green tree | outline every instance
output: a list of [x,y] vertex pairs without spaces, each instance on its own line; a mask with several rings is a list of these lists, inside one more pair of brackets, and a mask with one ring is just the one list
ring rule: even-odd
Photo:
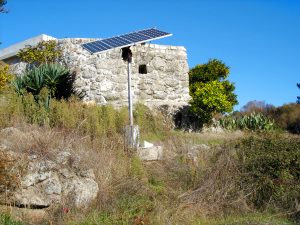
[[5,4],[6,6],[7,1],[5,0],[0,0],[0,13],[6,13],[7,11],[4,6]]
[[234,84],[226,80],[230,72],[229,67],[225,65],[222,61],[215,59],[211,59],[205,64],[198,65],[193,68],[189,71],[190,93],[192,98],[191,102],[191,111],[198,115],[202,123],[209,123],[212,119],[215,114],[229,112],[233,111],[233,106],[238,104],[237,97],[234,93],[235,88]]
[[[298,96],[297,99],[297,103],[300,104],[300,96]],[[297,83],[298,88],[300,89],[300,83]]]

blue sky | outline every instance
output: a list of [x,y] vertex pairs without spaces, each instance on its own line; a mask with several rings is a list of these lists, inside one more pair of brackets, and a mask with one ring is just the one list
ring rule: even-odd
[[153,42],[161,44],[180,45],[187,47],[188,61],[190,67],[206,62],[211,58],[217,58],[223,60],[231,69],[230,80],[235,83],[239,102],[238,109],[251,100],[265,101],[276,106],[296,101],[296,97],[300,92],[295,83],[300,83],[300,1],[294,0],[267,0],[263,1],[249,0],[220,0],[216,1],[210,0],[204,1],[198,0],[166,0],[138,1],[128,0],[124,1],[104,0],[8,0],[7,6],[9,13],[0,15],[0,39],[2,43],[0,49],[12,44],[42,33],[59,38],[70,37],[108,37],[146,28],[154,27],[173,33],[173,36]]

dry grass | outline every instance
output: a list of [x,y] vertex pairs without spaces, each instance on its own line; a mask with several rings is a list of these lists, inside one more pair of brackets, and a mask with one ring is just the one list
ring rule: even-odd
[[[202,223],[199,218],[209,218],[231,214],[247,213],[256,210],[246,201],[248,192],[237,188],[236,180],[240,172],[237,166],[235,152],[221,146],[229,140],[236,141],[247,134],[239,132],[227,133],[186,133],[178,131],[171,131],[167,121],[158,112],[152,113],[142,105],[135,115],[136,121],[141,125],[142,138],[164,146],[165,157],[163,161],[153,162],[142,162],[133,154],[124,150],[123,127],[127,118],[127,111],[115,111],[112,107],[84,106],[75,100],[70,102],[54,102],[47,114],[36,112],[31,118],[28,113],[33,111],[35,107],[26,109],[17,101],[10,103],[0,110],[1,118],[0,127],[15,126],[22,132],[1,132],[0,141],[10,149],[27,155],[34,154],[51,160],[59,151],[67,150],[80,157],[85,167],[93,168],[100,190],[97,199],[87,210],[72,210],[66,214],[59,209],[51,212],[51,220],[58,224],[149,224],[209,224],[209,222]],[[28,123],[28,121],[35,121],[43,117],[43,123]]]

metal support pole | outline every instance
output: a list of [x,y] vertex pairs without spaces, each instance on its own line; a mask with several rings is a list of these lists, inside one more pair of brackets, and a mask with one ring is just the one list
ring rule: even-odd
[[131,84],[131,63],[129,59],[128,62],[128,80],[128,101],[129,117],[130,133],[130,146],[133,147],[133,141],[134,143],[133,136],[133,112],[132,101]]

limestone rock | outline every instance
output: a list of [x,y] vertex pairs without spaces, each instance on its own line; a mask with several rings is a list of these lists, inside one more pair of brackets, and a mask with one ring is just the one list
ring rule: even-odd
[[[85,207],[96,198],[99,190],[98,185],[95,181],[95,175],[92,169],[86,168],[81,163],[80,157],[76,155],[72,155],[72,150],[69,149],[59,152],[53,160],[45,159],[41,156],[34,155],[30,155],[25,158],[29,161],[23,168],[23,172],[21,174],[19,167],[19,162],[23,162],[22,158],[24,157],[22,153],[4,150],[0,151],[1,161],[7,160],[7,173],[4,172],[5,177],[10,180],[9,186],[0,186],[0,204],[14,204],[20,207],[27,207],[37,209],[46,208],[58,204],[62,204],[62,202],[72,201],[76,207]],[[9,194],[9,198],[5,197]]]
[[73,200],[76,207],[86,207],[89,202],[94,199],[95,199],[99,190],[97,183],[93,180],[89,178],[80,179],[77,177],[74,178],[66,181],[63,186],[64,194],[67,195]]
[[37,189],[38,188],[32,187],[30,187],[26,189],[22,189],[16,192],[14,196],[14,201],[15,205],[24,207],[23,206],[31,208],[44,208],[49,207],[51,203],[50,199]]
[[137,150],[137,154],[140,159],[144,161],[151,161],[158,160],[162,160],[163,156],[163,150],[162,146],[154,146],[150,147],[139,147]]

